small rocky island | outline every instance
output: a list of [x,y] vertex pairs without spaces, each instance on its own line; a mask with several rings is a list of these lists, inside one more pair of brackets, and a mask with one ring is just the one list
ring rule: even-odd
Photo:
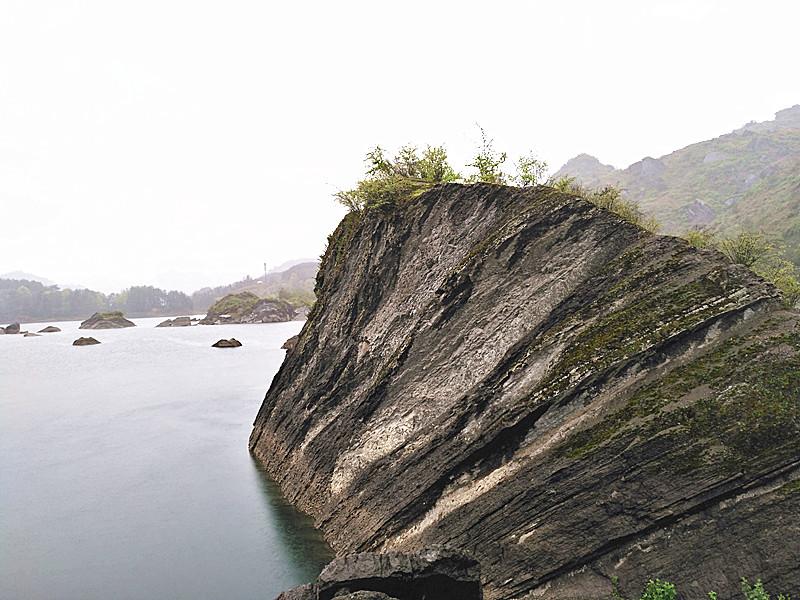
[[245,292],[227,295],[212,305],[209,309],[206,317],[199,322],[204,325],[229,324],[244,324],[288,322],[298,318],[298,313],[288,302],[277,299],[261,298],[251,292]]
[[38,331],[40,332],[37,333],[52,333],[61,332],[61,329],[58,327],[50,325]]
[[155,326],[159,328],[168,327],[185,327],[193,325],[191,317],[187,316],[182,316],[180,317],[176,317],[172,319],[167,319]]
[[92,337],[80,337],[73,342],[72,346],[82,346],[95,345],[100,344],[100,341]]
[[8,325],[4,328],[0,327],[0,335],[5,334],[19,334],[21,329],[19,323],[13,323]]
[[233,348],[242,346],[241,342],[234,338],[228,339],[222,339],[213,344],[212,347],[217,348]]
[[95,330],[106,329],[117,329],[121,328],[134,327],[135,323],[125,318],[121,311],[112,311],[108,312],[96,312],[88,319],[82,322],[78,329],[91,329]]

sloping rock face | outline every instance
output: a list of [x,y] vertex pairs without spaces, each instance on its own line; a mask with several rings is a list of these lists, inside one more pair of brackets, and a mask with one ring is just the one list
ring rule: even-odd
[[94,330],[107,329],[115,329],[119,328],[136,327],[135,323],[125,318],[122,312],[118,311],[110,311],[112,312],[95,313],[88,319],[84,321],[80,324],[79,329],[90,329]]
[[337,553],[410,550],[443,543],[479,558],[486,598],[608,598],[615,575],[625,596],[637,597],[647,579],[658,577],[676,582],[685,599],[704,598],[711,589],[728,598],[738,593],[739,577],[762,578],[768,589],[792,591],[800,579],[800,314],[782,309],[774,289],[744,268],[728,264],[717,252],[695,250],[678,238],[653,236],[584,201],[543,187],[525,190],[496,186],[440,186],[397,208],[346,217],[330,240],[319,275],[316,306],[267,393],[251,435],[251,448],[295,505],[312,515]]

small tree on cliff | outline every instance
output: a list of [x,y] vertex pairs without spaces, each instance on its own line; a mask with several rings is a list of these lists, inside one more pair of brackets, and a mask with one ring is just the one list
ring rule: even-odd
[[456,181],[461,177],[448,162],[446,151],[443,146],[429,146],[420,154],[416,146],[406,145],[400,149],[393,159],[387,158],[383,149],[378,145],[366,155],[367,168],[365,178],[357,183],[354,189],[335,193],[336,199],[352,211],[357,212],[392,204],[420,193],[437,183]]

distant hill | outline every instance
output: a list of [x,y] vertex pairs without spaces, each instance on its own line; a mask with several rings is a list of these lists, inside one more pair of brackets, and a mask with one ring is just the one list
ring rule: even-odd
[[40,283],[45,286],[54,286],[56,283],[46,278],[33,274],[21,271],[12,271],[4,274],[0,274],[0,279],[33,281]]
[[292,266],[280,272],[272,272],[258,278],[248,278],[231,284],[212,288],[204,288],[192,294],[192,300],[195,311],[204,312],[217,301],[227,295],[249,292],[261,298],[274,298],[284,300],[296,307],[312,305],[315,299],[314,290],[319,263],[315,261],[307,261]]
[[759,123],[753,122],[720,137],[691,145],[659,158],[646,157],[624,169],[618,170],[587,154],[576,156],[561,167],[554,177],[570,176],[587,186],[615,185],[624,189],[627,196],[639,202],[643,210],[659,219],[667,233],[680,233],[692,227],[706,226],[727,234],[738,229],[761,230],[785,243],[791,259],[800,266],[800,104],[776,113],[774,120]]

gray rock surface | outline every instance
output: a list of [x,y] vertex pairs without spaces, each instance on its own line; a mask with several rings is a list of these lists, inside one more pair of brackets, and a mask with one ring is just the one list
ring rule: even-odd
[[281,347],[281,349],[289,350],[293,350],[297,344],[299,339],[299,335],[296,335],[289,338],[285,341]]
[[251,434],[251,448],[294,505],[311,514],[338,555],[363,551],[406,551],[440,543],[466,551],[480,560],[486,598],[608,598],[615,575],[625,595],[636,598],[649,578],[674,580],[685,599],[705,599],[708,590],[733,598],[740,577],[762,578],[768,590],[791,592],[800,578],[800,314],[782,309],[776,290],[744,268],[727,263],[718,252],[695,250],[678,238],[653,236],[584,201],[543,187],[523,190],[496,186],[440,186],[398,207],[346,217],[332,237],[320,270],[314,311],[267,393]]
[[100,344],[99,341],[92,337],[80,337],[73,342],[72,346],[86,346]]
[[20,324],[18,323],[14,323],[7,325],[4,330],[5,334],[19,334],[20,332]]
[[50,333],[61,332],[61,329],[55,326],[47,326],[39,331],[39,333]]
[[40,337],[40,334],[31,332],[25,332],[23,337]]
[[307,584],[282,592],[275,600],[317,600],[317,589],[315,584]]

